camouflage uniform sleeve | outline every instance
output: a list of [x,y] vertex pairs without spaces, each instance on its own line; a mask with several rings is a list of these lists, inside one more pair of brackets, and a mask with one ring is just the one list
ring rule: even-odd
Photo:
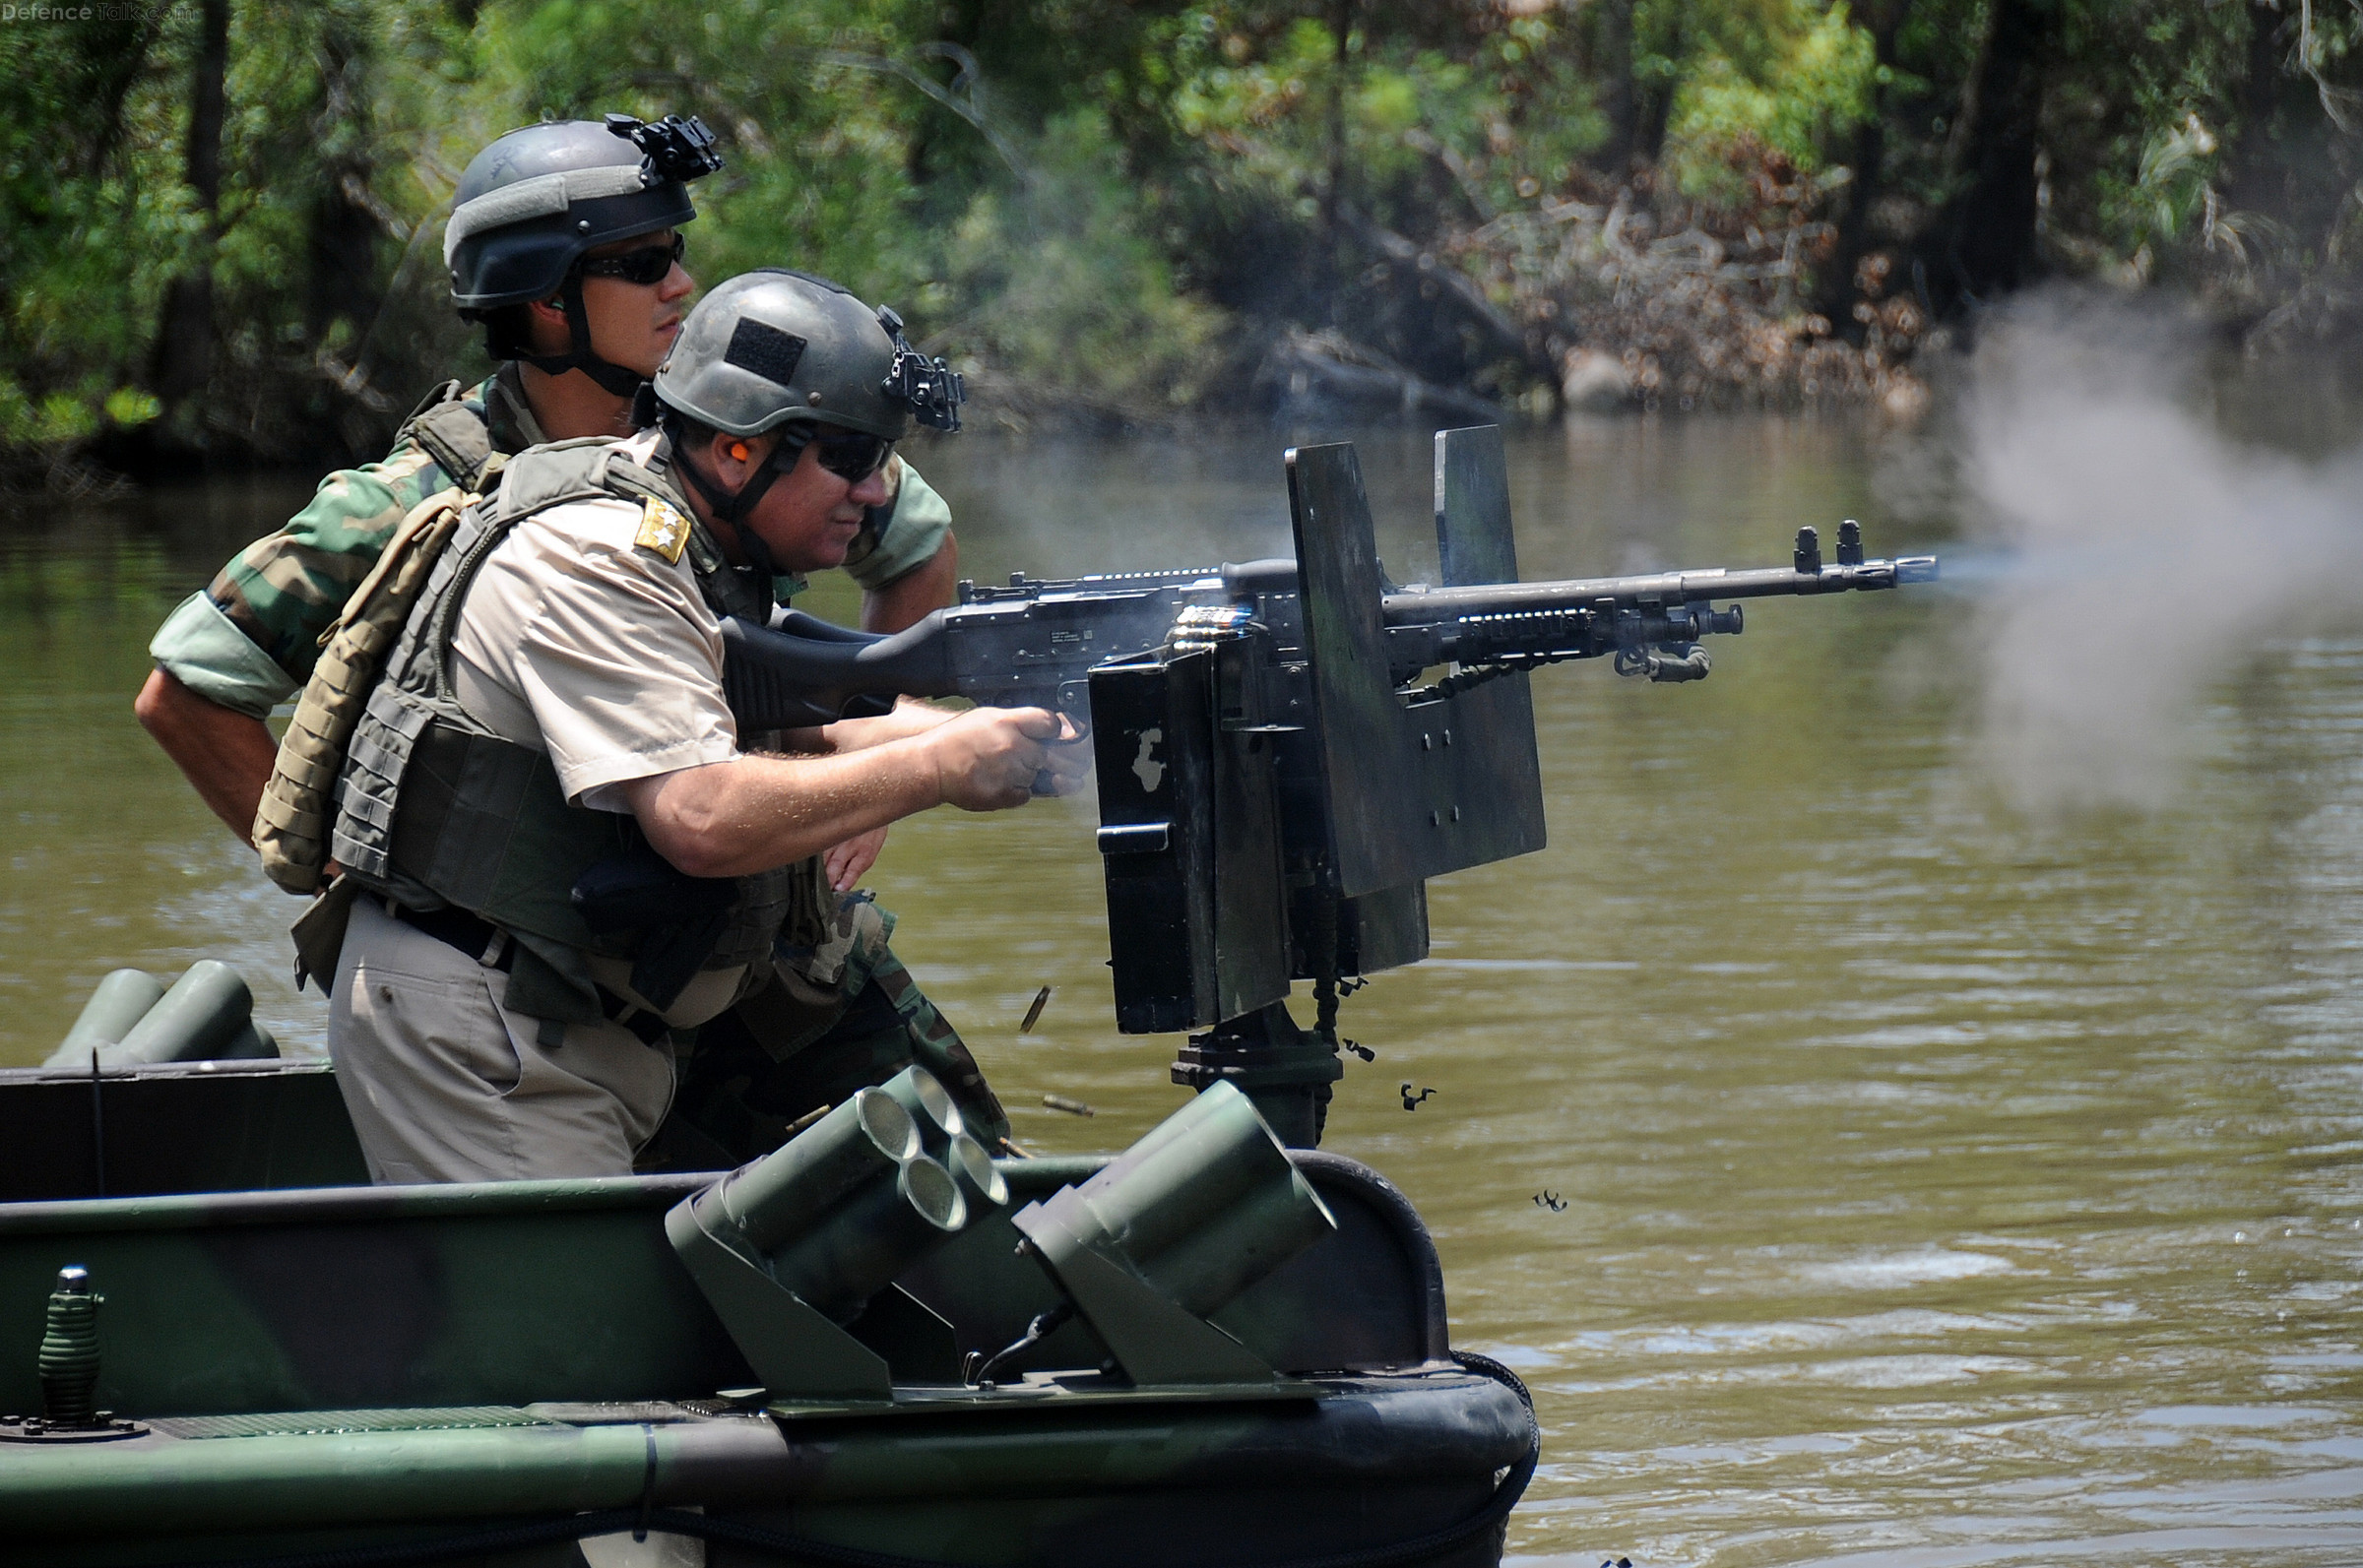
[[405,442],[382,462],[329,475],[307,506],[279,531],[249,545],[224,567],[204,595],[180,606],[159,632],[150,649],[159,666],[201,695],[237,711],[260,715],[302,686],[318,657],[320,637],[375,563],[389,537],[413,506],[452,482],[418,447]]
[[938,552],[951,527],[950,509],[939,494],[898,455],[892,465],[899,473],[891,498],[885,505],[874,507],[847,553],[845,569],[864,591],[881,588],[930,560]]
[[258,719],[267,717],[277,705],[292,696],[298,688],[282,668],[227,618],[207,593],[199,592],[180,603],[161,625],[149,646],[155,662],[199,696],[222,707]]

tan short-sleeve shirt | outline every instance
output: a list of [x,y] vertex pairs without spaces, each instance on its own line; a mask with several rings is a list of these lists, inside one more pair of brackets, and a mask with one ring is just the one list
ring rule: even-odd
[[[603,498],[556,506],[520,521],[484,560],[464,603],[456,639],[458,696],[469,712],[504,737],[547,751],[566,797],[601,809],[626,809],[607,786],[737,757],[736,729],[723,693],[720,622],[701,595],[686,553],[670,561],[662,550],[637,542],[645,517],[642,504]],[[653,438],[643,437],[624,450],[639,455]]]

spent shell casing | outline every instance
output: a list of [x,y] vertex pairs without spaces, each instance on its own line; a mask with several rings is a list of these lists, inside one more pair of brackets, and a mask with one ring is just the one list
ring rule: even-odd
[[1022,1035],[1032,1034],[1053,993],[1053,987],[1046,983],[1038,990],[1021,1023],[1018,1033]]
[[794,1137],[820,1121],[835,1106],[823,1103],[789,1124],[785,1130],[783,1142]]
[[1084,1117],[1096,1116],[1094,1108],[1086,1102],[1054,1094],[1045,1093],[1041,1099],[1045,1108]]

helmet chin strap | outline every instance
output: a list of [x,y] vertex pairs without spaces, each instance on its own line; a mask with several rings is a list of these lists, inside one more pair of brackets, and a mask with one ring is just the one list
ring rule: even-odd
[[667,434],[673,447],[676,468],[707,504],[713,520],[729,529],[742,556],[768,580],[782,574],[765,540],[741,521],[783,473],[795,466],[809,438],[793,427],[781,430],[775,451],[735,493],[726,491],[701,470],[678,437],[678,421],[667,420]]
[[570,268],[559,292],[569,330],[569,350],[561,355],[539,356],[521,352],[516,357],[522,362],[552,376],[579,369],[609,395],[630,398],[648,378],[635,370],[600,358],[593,349],[590,328],[582,294],[582,281],[579,270]]

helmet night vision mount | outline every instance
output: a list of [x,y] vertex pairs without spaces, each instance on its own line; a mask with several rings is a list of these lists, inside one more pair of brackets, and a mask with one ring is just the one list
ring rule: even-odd
[[630,141],[642,152],[644,172],[652,184],[660,180],[686,182],[720,170],[725,162],[716,149],[715,133],[697,116],[669,115],[658,121],[644,122],[628,115],[609,113],[603,120],[608,133]]
[[942,356],[930,358],[914,348],[905,336],[903,318],[890,307],[880,306],[876,312],[879,323],[894,344],[894,358],[880,389],[889,400],[906,403],[920,424],[950,433],[962,429],[959,408],[966,401],[963,375],[950,369]]

